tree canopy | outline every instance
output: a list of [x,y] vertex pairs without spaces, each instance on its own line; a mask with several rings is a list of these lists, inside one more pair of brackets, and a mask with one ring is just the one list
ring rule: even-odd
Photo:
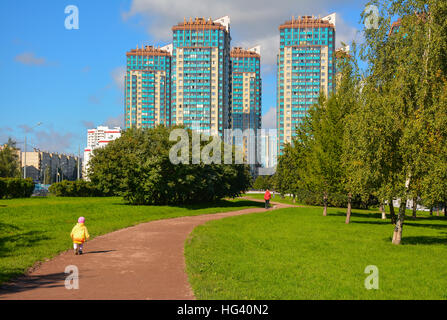
[[[365,28],[363,32],[365,40],[358,53],[355,43],[351,53],[336,56],[338,77],[336,92],[326,97],[321,95],[318,103],[311,107],[307,117],[298,129],[296,138],[290,146],[286,146],[279,159],[276,183],[280,192],[290,192],[294,190],[304,189],[324,197],[325,213],[328,198],[332,194],[346,194],[348,199],[347,223],[349,222],[351,198],[360,197],[364,203],[375,196],[382,205],[386,200],[390,205],[391,217],[394,225],[393,244],[400,244],[401,240],[407,199],[412,199],[432,207],[441,204],[446,208],[447,197],[447,85],[447,2],[440,0],[374,0],[367,3],[379,7],[378,28]],[[394,216],[393,199],[401,200],[398,216]],[[357,64],[360,59],[366,62],[367,69],[360,71]],[[362,14],[363,23],[369,18],[366,12]],[[392,27],[395,17],[400,17],[399,22]]]
[[[210,201],[227,197],[236,197],[249,188],[251,182],[251,178],[248,166],[241,164],[223,164],[224,153],[221,151],[221,163],[214,163],[206,164],[202,161],[194,165],[192,159],[192,130],[187,130],[189,139],[188,158],[188,163],[173,164],[168,154],[176,142],[169,140],[171,130],[176,129],[159,126],[152,129],[127,129],[120,138],[110,142],[107,147],[95,150],[94,155],[89,164],[88,178],[105,194],[114,195],[121,195],[132,204],[180,204]],[[201,141],[202,153],[207,144]],[[217,145],[222,150],[223,144]],[[232,154],[234,158],[234,149]]]

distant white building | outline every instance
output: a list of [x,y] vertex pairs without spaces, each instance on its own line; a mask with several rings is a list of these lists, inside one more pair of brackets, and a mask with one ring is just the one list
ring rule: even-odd
[[258,175],[271,175],[276,172],[277,160],[277,133],[276,129],[262,129],[258,138],[258,149],[259,154],[258,158],[261,166],[258,170]]
[[93,150],[104,147],[111,141],[115,140],[121,136],[121,128],[119,127],[110,128],[106,126],[99,126],[95,129],[88,129],[87,140],[87,146],[84,150],[83,173],[84,178],[87,176],[88,164],[90,159],[92,155]]

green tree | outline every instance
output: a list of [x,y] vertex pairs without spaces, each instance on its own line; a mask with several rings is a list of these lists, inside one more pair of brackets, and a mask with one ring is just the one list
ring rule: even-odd
[[[278,158],[277,168],[273,179],[274,189],[282,195],[290,194],[295,202],[297,195],[302,195],[307,189],[305,178],[305,174],[307,162],[306,161],[307,135],[299,136],[293,140],[293,144],[285,144],[281,154]],[[297,131],[298,136],[304,132],[302,131]]]
[[[192,131],[188,130],[189,139],[188,164],[174,164],[170,161],[169,153],[175,142],[169,140],[171,129],[160,126],[153,129],[127,129],[120,138],[113,141],[106,147],[95,151],[90,163],[88,175],[94,185],[105,194],[113,195],[114,194],[121,195],[129,202],[135,204],[179,204],[210,201],[227,197],[235,197],[246,191],[250,185],[251,178],[248,166],[244,165],[220,164],[204,164],[203,162],[192,164]],[[223,163],[223,143],[217,146],[221,151],[221,163]],[[207,142],[202,141],[200,145],[205,146]],[[233,147],[232,158],[235,152]]]
[[[389,199],[390,205],[393,198],[401,198],[401,203],[395,225],[392,243],[401,244],[402,233],[407,199],[429,189],[423,183],[439,181],[440,176],[431,172],[437,157],[427,157],[435,148],[428,142],[436,136],[438,147],[443,146],[446,134],[436,117],[446,113],[445,102],[441,98],[445,92],[446,54],[445,45],[447,35],[445,23],[446,9],[446,2],[438,0],[423,1],[419,0],[409,0],[405,1],[390,0],[369,2],[378,6],[380,11],[379,28],[365,30],[365,45],[363,49],[364,57],[368,63],[368,68],[363,89],[364,101],[360,126],[364,129],[359,134],[364,145],[360,145],[359,155],[371,152],[371,157],[362,159],[359,165],[368,176],[367,180],[372,181],[373,188],[385,199]],[[398,32],[390,33],[391,19],[396,16],[402,17]],[[379,114],[382,121],[377,118]],[[435,161],[430,164],[428,160]]]
[[323,215],[327,215],[328,198],[330,194],[347,194],[347,213],[346,224],[350,221],[353,193],[353,185],[349,183],[351,179],[347,176],[344,164],[344,152],[349,153],[351,148],[346,148],[345,139],[345,133],[348,122],[348,117],[356,111],[360,102],[360,79],[355,58],[356,46],[353,42],[351,54],[338,53],[337,58],[338,81],[336,92],[331,93],[327,99],[323,96],[320,97],[319,102],[310,109],[307,124],[303,127],[305,131],[301,136],[307,136],[309,153],[307,160],[309,164],[306,170],[308,183],[315,191],[323,193],[324,205]]
[[18,152],[16,146],[16,142],[9,137],[8,141],[0,151],[0,177],[6,177],[17,178],[21,176],[19,159]]
[[255,181],[253,185],[253,188],[257,190],[265,190],[267,189],[272,190],[274,189],[273,176],[258,176]]

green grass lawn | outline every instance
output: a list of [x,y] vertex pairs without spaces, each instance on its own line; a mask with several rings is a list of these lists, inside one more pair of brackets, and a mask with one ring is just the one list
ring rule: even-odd
[[[354,210],[350,225],[344,224],[346,209],[329,208],[327,217],[322,217],[322,208],[290,208],[229,218],[210,222],[196,228],[185,245],[187,272],[197,299],[386,299],[447,299],[447,217],[429,217],[427,213],[418,213],[420,217],[414,221],[409,216],[404,224],[402,246],[391,245],[393,227],[388,220],[381,220],[377,210]],[[379,290],[367,290],[364,284],[367,276],[364,272],[367,265],[376,265],[379,271]]]
[[21,274],[38,261],[42,261],[50,258],[72,247],[70,236],[71,229],[76,223],[79,216],[84,216],[92,239],[97,236],[116,230],[152,220],[230,211],[252,207],[262,207],[262,204],[244,200],[227,201],[223,200],[212,203],[189,206],[176,207],[168,206],[133,206],[125,204],[121,198],[62,198],[51,197],[47,198],[39,198],[0,200],[0,283]]

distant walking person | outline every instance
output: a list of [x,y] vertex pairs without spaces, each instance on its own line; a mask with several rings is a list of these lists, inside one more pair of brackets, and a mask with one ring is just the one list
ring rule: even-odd
[[83,251],[83,245],[86,240],[90,237],[86,226],[85,225],[85,218],[83,217],[78,218],[78,222],[73,228],[70,235],[73,241],[75,255],[82,255]]
[[267,189],[264,195],[265,205],[265,209],[268,209],[269,207],[269,202],[271,198],[271,194],[268,189]]

